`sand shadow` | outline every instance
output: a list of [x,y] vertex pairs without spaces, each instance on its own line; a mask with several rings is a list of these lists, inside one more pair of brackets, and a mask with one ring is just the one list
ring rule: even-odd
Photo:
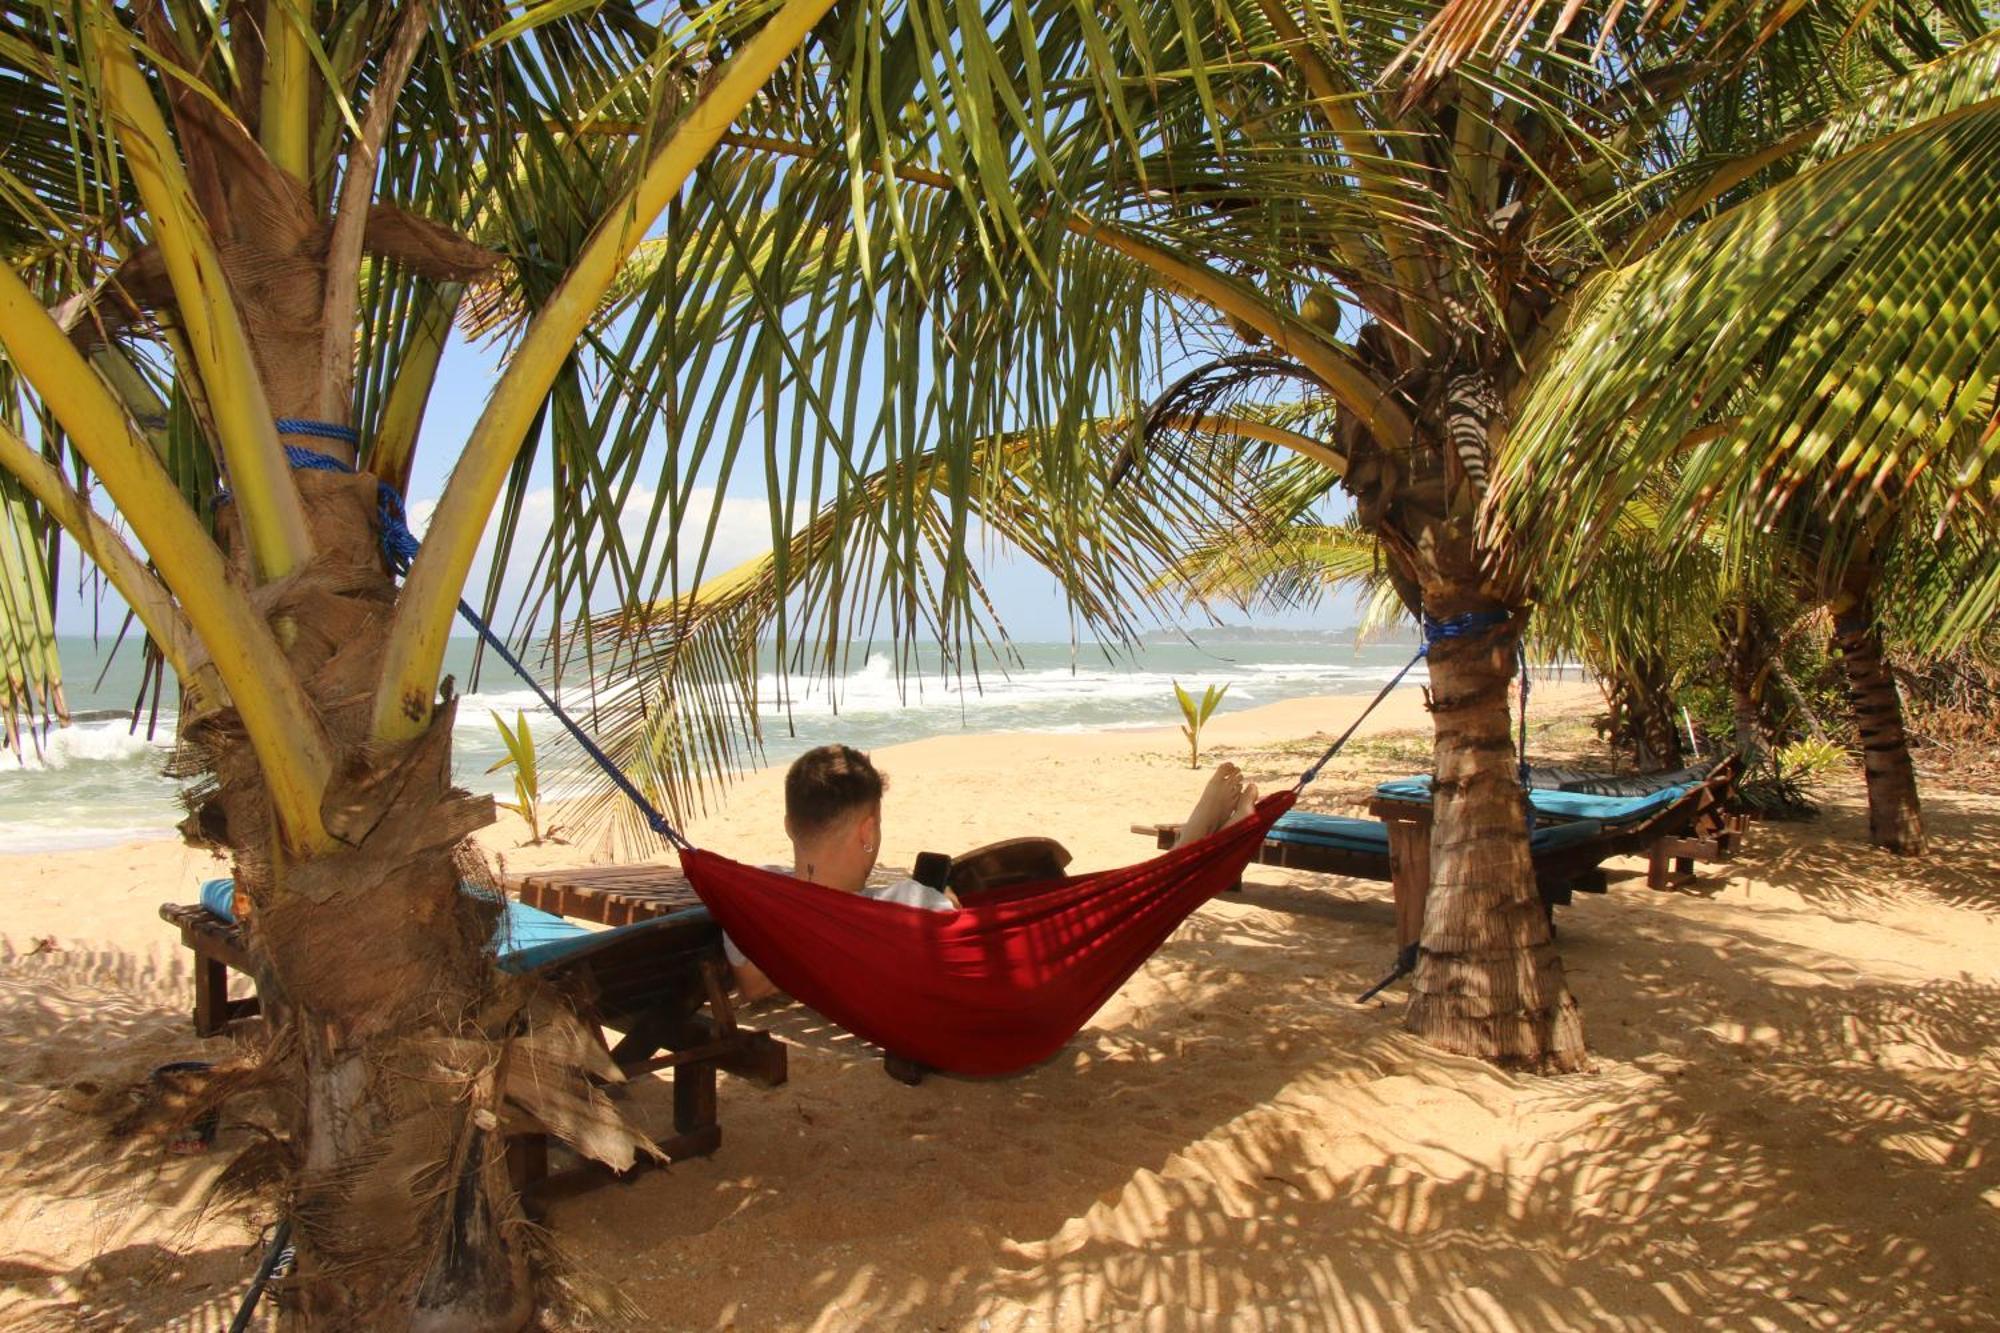
[[0,1321],[21,1327],[226,1328],[256,1260],[243,1222],[209,1205],[210,1188],[245,1139],[227,1126],[216,1151],[196,1157],[172,1157],[154,1140],[114,1140],[109,1127],[137,1104],[136,1091],[150,1067],[172,1059],[216,1057],[225,1044],[196,1040],[189,1027],[192,972],[176,953],[73,949],[0,959],[0,1074],[0,1158],[5,1160],[9,1188],[0,1192],[0,1235],[13,1238],[0,1283]]
[[[1970,979],[1862,980],[1847,961],[1675,895],[1649,893],[1635,875],[1568,915],[1563,946],[1602,1066],[1596,1074],[1557,1080],[1517,1079],[1418,1047],[1395,1030],[1400,1007],[1358,1007],[1344,1000],[1384,950],[1388,909],[1285,883],[1257,884],[1198,913],[1162,951],[1154,999],[1114,1027],[1087,1030],[1058,1061],[1003,1084],[946,1081],[914,1090],[849,1083],[830,1065],[796,1095],[809,1123],[746,1119],[761,1141],[657,1187],[677,1191],[633,1212],[699,1217],[660,1241],[673,1264],[728,1253],[738,1284],[627,1281],[635,1300],[673,1302],[689,1323],[834,1327],[1118,1325],[1395,1328],[1961,1327],[1990,1321],[2000,1165],[1986,1150],[2000,1121],[1993,1039],[2000,1030],[2000,988]],[[603,1262],[647,1242],[578,1220]],[[1912,891],[1957,901],[1960,883],[1948,863]],[[794,1215],[791,1193],[839,1200],[830,1216]],[[1754,870],[1810,853],[1783,833]],[[772,1253],[745,1256],[751,1236]]]
[[[557,1232],[642,1308],[675,1327],[1137,1326],[1550,1328],[1959,1327],[1992,1322],[1990,1256],[2000,1245],[2000,1162],[1988,1149],[2000,1124],[2000,991],[1977,979],[1861,980],[1850,959],[1796,943],[1744,916],[1623,881],[1565,914],[1562,946],[1603,1068],[1572,1080],[1517,1079],[1420,1048],[1397,1031],[1400,1005],[1355,1006],[1347,997],[1378,976],[1391,940],[1386,886],[1260,877],[1195,914],[1149,969],[1146,999],[1083,1033],[1052,1061],[1013,1080],[936,1079],[912,1090],[881,1075],[873,1048],[795,1006],[745,1016],[796,1045],[793,1084],[770,1091],[724,1081],[720,1153],[558,1206]],[[1787,876],[1807,902],[1857,912],[1910,893],[1986,913],[1992,898],[1968,890],[1963,860],[1990,854],[1992,835],[1936,798],[1945,860],[1911,868],[1915,887],[1890,890],[1817,831],[1756,830],[1739,872]],[[166,988],[111,1021],[184,1024],[185,993]],[[123,1306],[204,1327],[216,1298],[189,1289],[165,1304]],[[73,1031],[57,1017],[27,1031],[59,1050],[94,1048],[116,1030]],[[59,1261],[33,1258],[9,1282],[22,1293],[53,1282]],[[225,1246],[197,1252],[244,1281],[255,1258]],[[666,1111],[666,1086],[650,1080],[632,1093],[647,1115]],[[55,1174],[43,1184],[87,1193],[103,1182]]]

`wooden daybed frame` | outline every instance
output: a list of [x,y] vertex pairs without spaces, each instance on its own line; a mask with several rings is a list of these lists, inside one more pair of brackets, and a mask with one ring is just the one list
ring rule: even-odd
[[[1547,908],[1569,904],[1575,891],[1604,893],[1608,885],[1600,864],[1612,855],[1647,855],[1649,888],[1664,889],[1693,876],[1697,861],[1722,862],[1732,859],[1744,829],[1744,817],[1727,812],[1726,803],[1741,772],[1741,760],[1732,756],[1718,763],[1699,784],[1653,815],[1624,827],[1606,827],[1599,837],[1553,848],[1535,856],[1536,881]],[[1420,939],[1430,883],[1431,802],[1377,796],[1369,802],[1370,813],[1387,827],[1388,853],[1383,854],[1269,838],[1260,847],[1256,863],[1391,884],[1394,897],[1398,951],[1406,950]],[[1181,824],[1132,824],[1132,831],[1153,838],[1160,849],[1172,848]]]
[[[718,1072],[727,1072],[770,1087],[784,1083],[788,1075],[787,1049],[770,1034],[738,1026],[730,999],[720,931],[703,908],[687,908],[621,931],[607,932],[601,945],[587,945],[532,973],[562,994],[588,1022],[623,1033],[609,1053],[628,1079],[666,1069],[672,1070],[673,1132],[653,1140],[665,1159],[679,1160],[713,1153],[722,1143],[716,1096]],[[161,918],[178,928],[195,961],[193,1020],[198,1036],[220,1035],[231,1023],[260,1013],[259,997],[229,998],[229,973],[255,974],[244,928],[200,906],[170,904],[160,907]],[[509,1137],[509,1157],[515,1186],[533,1208],[606,1179],[610,1173],[589,1163],[551,1175],[546,1135],[526,1131]]]

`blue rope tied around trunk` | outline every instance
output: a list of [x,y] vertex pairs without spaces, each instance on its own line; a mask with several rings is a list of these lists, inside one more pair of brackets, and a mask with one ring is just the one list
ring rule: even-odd
[[1417,664],[1426,658],[1432,646],[1442,641],[1469,637],[1508,623],[1509,613],[1502,612],[1470,612],[1441,620],[1425,615],[1421,617],[1424,639],[1411,659],[1397,671],[1348,727],[1299,778],[1295,790],[1300,790],[1317,778],[1323,768],[1355,733],[1362,723]]
[[360,442],[359,432],[353,427],[338,423],[299,418],[277,418],[274,424],[280,434],[320,438],[357,446]]
[[[678,848],[690,849],[692,845],[518,659],[505,642],[463,598],[456,604],[459,615],[529,688],[585,753],[639,810],[651,828]],[[381,548],[390,570],[399,577],[406,575],[422,544],[408,526],[405,507],[400,493],[386,483],[378,483],[378,512]],[[355,469],[325,454],[295,446],[286,446],[287,461],[296,470],[353,473]],[[327,435],[327,431],[293,429],[302,426],[347,431],[347,427],[285,419],[277,423],[285,433]]]

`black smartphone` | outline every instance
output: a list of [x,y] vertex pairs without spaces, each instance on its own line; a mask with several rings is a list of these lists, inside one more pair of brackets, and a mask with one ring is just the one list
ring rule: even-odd
[[926,851],[916,855],[911,877],[918,882],[935,889],[943,890],[947,887],[952,867],[952,857],[946,854]]

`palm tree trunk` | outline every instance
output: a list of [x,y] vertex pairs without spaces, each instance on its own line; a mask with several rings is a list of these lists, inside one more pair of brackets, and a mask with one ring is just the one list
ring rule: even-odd
[[[468,911],[449,858],[429,851],[402,862],[382,842],[408,843],[401,827],[360,852],[294,868],[289,888],[252,916],[266,965],[265,990],[285,1017],[275,1049],[300,1063],[304,1095],[292,1128],[298,1164],[290,1206],[298,1257],[293,1314],[301,1327],[515,1330],[527,1323],[532,1295],[522,1251],[507,1235],[520,1213],[509,1193],[499,1120],[504,1022],[519,1006],[499,985],[478,941],[492,926]],[[398,822],[461,817],[463,812],[412,802]]]
[[1649,695],[1640,716],[1640,743],[1639,768],[1650,770],[1676,769],[1682,761],[1682,738],[1672,712],[1672,699],[1664,695]]
[[[375,482],[367,476],[299,473],[318,555],[273,613],[286,630],[287,655],[345,760],[321,808],[328,827],[346,846],[312,860],[277,854],[268,798],[247,745],[227,710],[189,719],[181,732],[184,749],[214,780],[186,829],[230,849],[272,1032],[269,1060],[303,1095],[287,1100],[296,1273],[287,1286],[292,1319],[313,1328],[516,1330],[528,1321],[533,1299],[498,1129],[507,1037],[523,1007],[526,992],[496,971],[486,952],[495,909],[459,892],[458,848],[467,834],[493,820],[492,801],[453,789],[449,703],[419,740],[387,751],[368,744],[372,687],[380,674],[387,606],[395,595],[377,547]],[[221,535],[240,561],[241,543],[225,513]]]
[[1762,660],[1777,648],[1770,643],[1755,609],[1743,601],[1721,609],[1715,621],[1731,702],[1735,750],[1749,764],[1761,759],[1766,747],[1760,695]]
[[[1430,891],[1406,1029],[1446,1049],[1540,1072],[1569,1072],[1587,1067],[1580,1013],[1568,990],[1535,881],[1522,791],[1516,774],[1508,698],[1518,630],[1511,624],[1475,637],[1439,641],[1430,654],[1431,698],[1436,748]],[[1488,608],[1445,605],[1444,612]]]
[[1848,694],[1861,744],[1869,813],[1870,843],[1903,855],[1923,855],[1926,843],[1913,762],[1910,755],[1898,688],[1885,660],[1872,597],[1872,572],[1863,569],[1850,575],[1836,609],[1836,630],[1833,646],[1840,653],[1847,678]]
[[1674,703],[1668,685],[1666,665],[1662,659],[1648,658],[1633,663],[1620,673],[1613,687],[1618,713],[1613,739],[1630,745],[1636,766],[1642,770],[1677,768],[1682,754],[1682,739],[1673,714]]

